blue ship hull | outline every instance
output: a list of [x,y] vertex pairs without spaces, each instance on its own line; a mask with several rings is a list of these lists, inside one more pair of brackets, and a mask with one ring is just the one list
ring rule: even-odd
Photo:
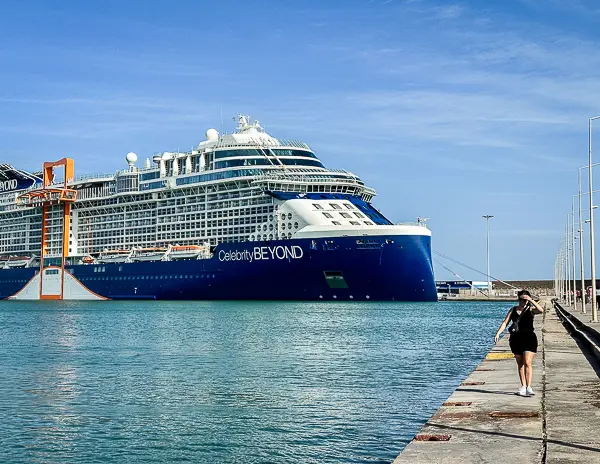
[[[430,252],[430,237],[419,235],[392,235],[384,236],[340,237],[259,242],[227,243],[219,245],[211,259],[152,262],[76,265],[67,267],[70,273],[88,289],[100,296],[111,299],[212,300],[315,300],[437,301],[437,297]],[[36,268],[0,269],[0,298],[8,298],[16,294],[40,271]]]

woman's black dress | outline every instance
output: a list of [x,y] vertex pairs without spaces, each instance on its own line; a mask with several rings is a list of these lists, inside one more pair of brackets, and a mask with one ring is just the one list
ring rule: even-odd
[[[536,353],[537,351],[538,341],[535,333],[533,324],[534,316],[530,308],[524,309],[524,311],[518,323],[519,329],[517,333],[510,333],[509,344],[512,352],[517,355],[521,355],[526,351]],[[517,312],[517,307],[513,307],[511,311],[510,321],[514,324],[520,316]]]

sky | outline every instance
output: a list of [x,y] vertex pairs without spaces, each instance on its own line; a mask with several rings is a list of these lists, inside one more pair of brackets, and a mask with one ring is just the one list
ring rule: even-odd
[[454,278],[444,265],[465,279],[485,280],[485,276],[440,257],[439,252],[483,272],[486,268],[486,222],[481,215],[494,215],[490,222],[490,273],[498,279],[552,279],[556,255],[577,188],[578,168],[587,164],[588,119],[600,113],[600,4],[594,0],[511,0],[501,1],[385,0],[221,1],[175,0],[58,2],[2,0],[0,22],[0,160],[30,171],[40,170],[41,163],[67,156],[75,159],[76,175],[125,169],[125,153],[136,151],[141,161],[157,152],[192,149],[202,140],[208,127],[233,131],[232,117],[241,112],[257,119],[273,137],[300,139],[308,144],[328,167],[352,171],[378,192],[373,204],[394,222],[415,221],[418,216],[429,218],[437,280]]

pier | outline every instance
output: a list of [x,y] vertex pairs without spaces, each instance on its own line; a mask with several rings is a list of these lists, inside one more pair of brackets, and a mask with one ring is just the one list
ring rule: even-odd
[[520,397],[515,394],[520,384],[514,359],[509,347],[507,334],[503,336],[480,363],[426,423],[392,464],[413,463],[501,463],[505,462],[550,463],[600,463],[600,378],[600,323],[591,323],[589,317],[569,306],[554,305],[546,300],[544,314],[536,317],[535,322],[539,343],[538,352],[533,361],[533,388],[536,395],[531,397]]

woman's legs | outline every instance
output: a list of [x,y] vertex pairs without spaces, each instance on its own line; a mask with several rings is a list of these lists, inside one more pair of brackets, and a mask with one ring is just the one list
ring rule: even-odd
[[531,387],[532,375],[532,361],[534,357],[535,353],[530,351],[525,351],[523,354],[523,360],[525,375],[526,384],[522,384],[528,386],[526,387]]
[[521,355],[515,354],[515,358],[518,366],[518,370],[521,383],[522,386],[526,386],[526,378],[524,370],[524,362],[523,355]]

